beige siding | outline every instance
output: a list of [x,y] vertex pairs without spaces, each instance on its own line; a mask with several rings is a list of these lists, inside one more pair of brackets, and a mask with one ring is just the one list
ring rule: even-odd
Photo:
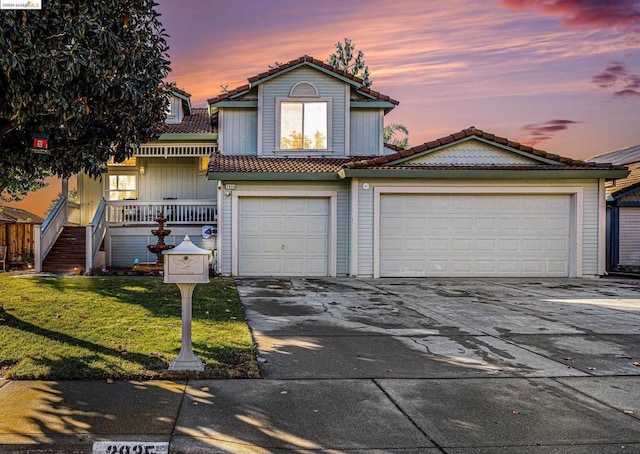
[[352,109],[350,121],[350,155],[379,155],[382,142],[382,123],[380,110],[372,109]]
[[226,154],[257,154],[257,143],[258,127],[257,129],[258,116],[257,109],[223,108],[221,116],[221,125],[224,129],[224,133],[220,142],[219,147],[220,152]]
[[88,225],[92,221],[99,203],[102,198],[104,193],[102,180],[90,178],[87,174],[83,173],[78,175],[78,196],[81,203],[81,216],[80,223],[83,225]]
[[145,166],[145,173],[144,177],[138,177],[138,200],[161,200],[167,197],[174,197],[180,199],[193,199],[197,198],[196,191],[197,165],[196,158],[172,158],[166,159],[150,158],[141,161]]

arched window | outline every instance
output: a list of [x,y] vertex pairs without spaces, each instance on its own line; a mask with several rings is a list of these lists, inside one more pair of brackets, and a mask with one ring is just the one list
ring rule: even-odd
[[292,97],[320,97],[317,89],[312,83],[304,81],[300,81],[294,85],[291,89],[289,96]]

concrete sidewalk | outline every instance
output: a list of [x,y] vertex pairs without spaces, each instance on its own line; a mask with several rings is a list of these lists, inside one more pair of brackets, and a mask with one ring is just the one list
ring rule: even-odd
[[190,380],[186,382],[28,382],[0,381],[0,453],[146,452],[151,453],[283,453],[287,452],[390,453],[640,453],[640,303],[640,287],[637,282],[616,280],[367,280],[339,279],[243,279],[236,282],[257,346],[264,380]]

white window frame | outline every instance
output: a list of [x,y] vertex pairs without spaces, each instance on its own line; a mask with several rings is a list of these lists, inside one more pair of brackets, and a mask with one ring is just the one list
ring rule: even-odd
[[134,177],[135,179],[134,199],[138,200],[139,184],[139,177],[135,171],[134,172],[128,171],[130,172],[115,171],[117,172],[110,172],[107,174],[107,178],[105,178],[105,198],[107,201],[122,200],[129,200],[127,199],[111,199],[110,196],[113,193],[123,192],[127,192],[127,190],[114,189],[110,189],[110,180],[112,176],[118,177],[122,176],[127,177]]
[[[276,97],[276,113],[275,144],[275,150],[279,152],[296,153],[304,153],[311,152],[316,153],[331,152],[332,146],[332,99],[324,97]],[[323,149],[314,148],[304,149],[284,149],[280,148],[281,138],[281,105],[283,102],[292,103],[315,103],[322,102],[326,103],[327,109],[327,147]]]

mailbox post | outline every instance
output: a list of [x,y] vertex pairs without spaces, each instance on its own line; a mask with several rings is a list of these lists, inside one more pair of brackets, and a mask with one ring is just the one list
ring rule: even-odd
[[164,283],[175,283],[180,288],[182,304],[182,336],[181,349],[179,355],[170,365],[169,370],[189,370],[204,371],[204,365],[200,359],[195,356],[192,347],[192,336],[191,332],[192,318],[192,297],[195,286],[199,283],[209,283],[209,259],[211,255],[211,251],[199,248],[191,242],[189,236],[185,236],[183,242],[173,249],[164,252]]

